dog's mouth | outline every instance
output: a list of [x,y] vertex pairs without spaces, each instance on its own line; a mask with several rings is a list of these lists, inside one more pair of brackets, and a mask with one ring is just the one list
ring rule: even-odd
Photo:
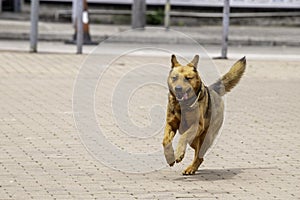
[[181,102],[187,100],[189,95],[188,94],[191,90],[191,88],[190,88],[185,92],[176,92],[176,97],[177,101]]

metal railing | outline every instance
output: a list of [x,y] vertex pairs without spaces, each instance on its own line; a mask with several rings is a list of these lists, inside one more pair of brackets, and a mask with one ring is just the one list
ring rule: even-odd
[[[229,13],[229,0],[224,0],[223,13],[210,13],[188,12],[172,11],[171,9],[170,0],[165,0],[165,14],[164,25],[167,30],[170,26],[170,17],[182,17],[205,18],[222,18],[223,20],[222,48],[221,54],[221,58],[227,58],[228,31],[230,18],[244,18],[267,17],[291,17],[300,16],[300,12],[265,12],[243,13]],[[155,11],[149,11],[145,10],[141,11],[138,6],[132,6],[132,10],[96,10],[90,9],[89,12],[90,15],[135,15],[132,19],[136,18],[137,24],[145,25],[145,22],[141,23],[140,21],[142,17],[137,17],[139,16],[149,14],[155,14]],[[30,48],[32,52],[37,52],[37,36],[38,32],[37,28],[38,18],[38,14],[39,0],[31,0],[31,27],[30,44]],[[74,11],[70,10],[59,10],[55,12],[55,19],[57,20],[63,16],[69,16],[71,17]],[[82,53],[82,45],[80,41],[80,34],[77,34],[77,53]],[[73,0],[73,4],[77,6],[77,11],[82,10],[81,6],[82,0]],[[146,0],[134,0],[133,4],[137,3],[142,4],[139,6],[144,6]],[[80,23],[82,23],[82,20],[77,20],[78,33],[80,30]],[[80,13],[76,12],[76,18],[80,19],[82,18]],[[132,21],[132,27],[135,28],[135,27]]]
[[[269,17],[295,17],[300,16],[300,12],[294,11],[292,12],[257,12],[235,13],[230,13],[230,18],[250,18]],[[188,12],[174,11],[170,11],[169,13],[170,17],[184,17],[205,18],[221,18],[223,17],[223,13],[218,13],[200,12],[202,13],[196,12]],[[90,9],[89,12],[90,15],[130,15],[132,14],[131,10],[114,10]],[[55,16],[55,20],[59,20],[62,17],[71,17],[72,13],[72,10],[57,10],[54,15]],[[145,13],[150,15],[155,14],[155,11],[145,11],[147,12]]]

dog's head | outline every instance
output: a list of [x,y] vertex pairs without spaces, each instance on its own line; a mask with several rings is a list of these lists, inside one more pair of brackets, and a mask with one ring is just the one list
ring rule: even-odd
[[193,97],[199,93],[201,89],[202,83],[202,82],[197,70],[197,65],[199,60],[199,56],[195,54],[195,56],[191,62],[186,65],[183,65],[179,64],[175,55],[172,55],[171,60],[172,68],[169,74],[168,81],[168,86],[171,93],[176,97],[177,101],[181,102],[189,99]]

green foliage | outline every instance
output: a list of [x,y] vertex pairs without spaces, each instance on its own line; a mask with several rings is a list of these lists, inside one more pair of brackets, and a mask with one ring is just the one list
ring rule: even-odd
[[146,16],[146,20],[147,24],[154,25],[162,25],[164,21],[164,11],[161,9],[157,9],[159,10],[153,11],[153,13],[149,14]]

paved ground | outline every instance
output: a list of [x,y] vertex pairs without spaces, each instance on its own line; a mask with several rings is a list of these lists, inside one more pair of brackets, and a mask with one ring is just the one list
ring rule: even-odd
[[[148,173],[130,173],[122,172],[122,165],[117,166],[115,170],[102,164],[89,153],[81,141],[74,122],[72,107],[73,85],[82,62],[88,56],[57,53],[30,54],[25,52],[4,51],[0,53],[0,156],[0,199],[252,199],[300,199],[299,143],[300,93],[299,94],[300,75],[299,60],[275,58],[261,59],[249,58],[246,75],[238,86],[227,97],[227,108],[225,124],[218,141],[195,176],[182,176],[181,171],[190,161],[190,152],[182,163],[172,168],[167,167]],[[95,104],[97,117],[105,130],[111,131],[109,136],[119,147],[129,151],[150,150],[156,148],[161,151],[160,146],[162,132],[145,143],[140,139],[128,137],[120,141],[116,139],[119,131],[114,121],[110,121],[111,116],[105,111],[110,104]],[[107,72],[113,83],[132,65],[132,61],[155,61],[168,65],[170,59],[164,56],[146,57],[139,55],[132,60],[118,61],[115,68]],[[165,89],[150,88],[150,96],[143,97],[143,102],[150,106],[154,100],[164,104],[166,96]],[[149,119],[146,107],[140,107],[136,115],[140,120],[137,124],[147,123]],[[225,72],[235,60],[214,60],[221,73]],[[102,101],[108,98],[107,94],[97,90],[96,98]],[[137,97],[132,99],[133,103],[140,103],[138,92]],[[101,60],[103,56],[97,54],[96,58]],[[136,163],[130,163],[134,168]],[[157,91],[161,97],[156,96]]]

